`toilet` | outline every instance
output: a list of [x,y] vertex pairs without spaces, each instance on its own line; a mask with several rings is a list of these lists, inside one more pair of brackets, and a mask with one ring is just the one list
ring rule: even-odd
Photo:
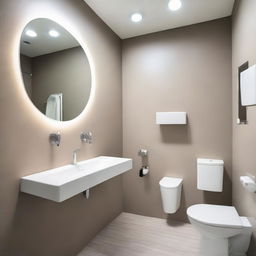
[[[206,204],[198,204],[190,206],[187,210],[187,214],[191,224],[201,233],[201,256],[246,256],[246,253],[249,247],[252,231],[252,227],[247,217],[240,217],[233,206],[214,205]],[[224,164],[223,160],[198,159],[197,164],[197,185],[198,189],[203,188],[203,190],[221,192],[222,190],[223,177],[222,177]]]
[[249,247],[252,231],[252,227],[247,218],[239,216],[235,208],[231,206],[226,206],[203,204],[199,204],[191,206],[187,209],[187,214],[190,221],[201,234],[201,256],[246,256],[246,253]]

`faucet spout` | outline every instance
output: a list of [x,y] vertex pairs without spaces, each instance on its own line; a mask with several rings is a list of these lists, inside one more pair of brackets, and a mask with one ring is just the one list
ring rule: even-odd
[[81,149],[77,149],[73,151],[73,157],[72,164],[75,165],[77,164],[77,154],[80,150]]

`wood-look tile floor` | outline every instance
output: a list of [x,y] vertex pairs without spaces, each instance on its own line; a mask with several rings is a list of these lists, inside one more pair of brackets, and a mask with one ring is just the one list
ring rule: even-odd
[[199,242],[200,238],[198,233],[191,224],[175,222],[167,223],[167,221],[162,219],[148,217],[127,213],[122,213],[93,239],[84,250],[76,256],[199,256]]

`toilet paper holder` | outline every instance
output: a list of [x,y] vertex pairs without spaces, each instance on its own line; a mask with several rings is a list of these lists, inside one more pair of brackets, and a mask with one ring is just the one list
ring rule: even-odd
[[141,149],[138,151],[138,155],[141,156],[142,167],[141,168],[139,171],[139,176],[142,177],[146,176],[149,172],[148,161],[148,150],[146,149]]
[[142,177],[146,176],[149,172],[149,167],[147,166],[142,166],[142,167],[139,172],[139,176]]
[[240,181],[243,187],[248,191],[254,193],[256,193],[256,180],[255,176],[251,175],[252,174],[247,173],[247,176],[242,176],[240,177]]

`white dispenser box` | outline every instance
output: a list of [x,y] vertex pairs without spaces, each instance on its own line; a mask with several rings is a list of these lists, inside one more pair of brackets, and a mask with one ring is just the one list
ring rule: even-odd
[[240,78],[240,82],[241,98],[241,102],[242,106],[256,105],[256,65],[254,65],[242,72],[241,71]]
[[156,124],[163,125],[183,125],[187,123],[187,116],[186,112],[156,112]]
[[222,192],[223,190],[223,184],[224,164],[224,160],[208,159],[199,158],[198,160],[197,158],[197,189],[202,190],[216,192]]

